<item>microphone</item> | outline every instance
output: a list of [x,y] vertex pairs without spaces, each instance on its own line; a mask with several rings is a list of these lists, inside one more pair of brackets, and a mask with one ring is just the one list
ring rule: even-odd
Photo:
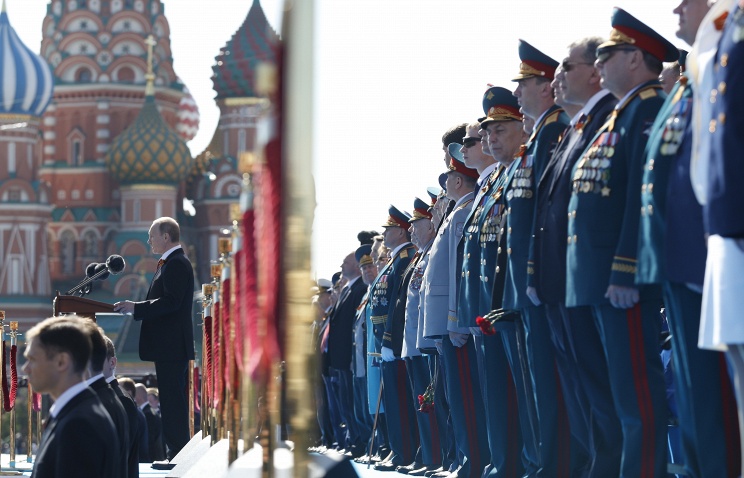
[[91,277],[97,272],[98,272],[97,268],[101,266],[101,263],[97,263],[93,262],[95,263],[90,263],[86,268],[85,273],[86,277],[90,278]]
[[126,265],[123,257],[115,254],[108,257],[105,263],[91,263],[86,268],[86,278],[74,288],[67,292],[67,296],[79,292],[81,296],[90,293],[93,281],[107,279],[111,274],[116,275],[122,272]]
[[124,258],[122,256],[114,254],[108,257],[106,261],[105,266],[110,273],[114,275],[117,275],[123,271],[126,265]]

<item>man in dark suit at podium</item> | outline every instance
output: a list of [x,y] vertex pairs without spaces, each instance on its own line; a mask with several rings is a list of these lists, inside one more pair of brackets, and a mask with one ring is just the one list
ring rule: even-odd
[[87,477],[94,478],[118,476],[116,467],[120,460],[114,424],[96,394],[83,382],[83,375],[91,354],[91,340],[82,323],[72,320],[68,317],[53,317],[40,323],[27,332],[27,345],[24,354],[26,361],[23,370],[34,390],[50,396],[54,402],[44,423],[44,429],[31,476],[37,478],[64,477]]
[[173,218],[163,217],[155,220],[150,228],[148,241],[154,254],[161,254],[157,269],[151,283],[146,300],[139,302],[123,301],[113,304],[116,312],[133,315],[134,320],[142,321],[139,346],[139,355],[142,360],[155,362],[162,412],[163,432],[167,448],[167,457],[170,461],[189,440],[188,397],[188,362],[194,358],[194,343],[192,319],[192,310],[194,286],[193,269],[180,244],[180,227]]

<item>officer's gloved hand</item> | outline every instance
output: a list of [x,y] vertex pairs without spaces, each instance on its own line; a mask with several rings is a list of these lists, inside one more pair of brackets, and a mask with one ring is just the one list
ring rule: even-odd
[[381,350],[382,359],[387,362],[390,362],[395,360],[395,356],[393,350],[387,347],[382,347]]

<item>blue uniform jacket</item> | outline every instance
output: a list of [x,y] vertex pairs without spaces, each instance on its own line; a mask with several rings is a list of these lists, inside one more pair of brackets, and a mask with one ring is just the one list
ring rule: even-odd
[[[682,145],[685,138],[685,131],[691,117],[692,90],[685,77],[677,83],[663,105],[650,132],[646,150],[646,157],[641,188],[641,199],[638,252],[638,266],[636,280],[637,284],[661,284],[665,279],[665,246],[668,187],[670,175],[676,159],[682,152]],[[673,209],[680,206],[673,199]],[[688,140],[687,151],[691,147]]]
[[716,88],[710,92],[713,104],[713,116],[709,121],[707,134],[713,135],[710,152],[707,202],[704,208],[704,217],[706,230],[709,234],[732,238],[744,238],[744,162],[741,157],[744,146],[744,92],[741,87],[744,76],[744,9],[740,1],[728,18],[719,44],[714,71]]
[[380,273],[373,286],[369,302],[371,310],[371,321],[373,325],[373,333],[377,341],[382,346],[397,350],[399,356],[403,338],[404,314],[402,323],[392,320],[395,309],[399,291],[405,270],[413,257],[416,249],[412,244],[408,243],[402,247]]
[[643,171],[644,153],[650,129],[666,97],[657,79],[638,86],[616,106],[606,124],[602,127],[576,164],[572,174],[572,192],[568,212],[566,305],[570,307],[608,304],[605,294],[609,285],[634,287],[637,268],[637,256],[640,198]]
[[[490,214],[490,209],[493,205],[493,196],[500,196],[503,190],[504,168],[497,167],[484,183],[482,187],[484,192],[469,214],[464,225],[463,236],[458,247],[458,254],[462,250],[462,265],[459,281],[457,315],[458,327],[477,327],[476,318],[490,311],[490,301],[491,289],[488,290],[488,304],[484,305],[485,298],[481,298],[485,284],[493,279],[497,252],[496,250],[500,226],[498,215]],[[490,201],[491,207],[485,204]]]
[[526,145],[526,150],[522,158],[511,165],[505,186],[506,251],[501,250],[501,254],[506,254],[506,275],[504,288],[503,309],[521,309],[532,304],[526,294],[528,283],[528,274],[533,274],[532,264],[528,264],[531,246],[535,207],[535,196],[536,184],[546,167],[549,159],[570,120],[561,107],[554,105],[543,114],[534,128]]
[[576,162],[614,107],[617,101],[613,95],[607,94],[594,105],[585,117],[581,118],[574,127],[567,129],[552,156],[537,184],[535,223],[533,233],[530,261],[535,273],[528,275],[528,284],[536,288],[538,296],[542,302],[550,304],[564,303],[565,297],[567,216],[568,205],[571,195],[571,173]]

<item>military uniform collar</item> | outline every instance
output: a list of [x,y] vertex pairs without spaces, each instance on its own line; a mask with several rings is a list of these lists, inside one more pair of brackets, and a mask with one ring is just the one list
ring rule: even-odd
[[462,197],[456,201],[454,208],[455,209],[467,202],[472,200],[474,196],[474,192],[469,192]]
[[406,242],[396,247],[391,253],[391,262],[395,259],[399,252],[404,248],[408,246],[412,246],[412,242]]
[[494,162],[494,163],[486,167],[480,175],[477,181],[477,184],[480,188],[483,184],[489,177],[498,166],[499,164],[498,162]]
[[622,109],[626,106],[638,95],[640,95],[646,91],[650,91],[656,89],[661,91],[662,87],[658,80],[654,79],[640,84],[632,89],[622,98],[618,102],[615,108],[618,112],[623,110]]
[[534,140],[537,135],[542,127],[546,124],[546,120],[554,114],[559,114],[564,110],[559,106],[554,104],[549,108],[542,113],[535,122],[535,127],[534,127],[526,144],[528,148]]

